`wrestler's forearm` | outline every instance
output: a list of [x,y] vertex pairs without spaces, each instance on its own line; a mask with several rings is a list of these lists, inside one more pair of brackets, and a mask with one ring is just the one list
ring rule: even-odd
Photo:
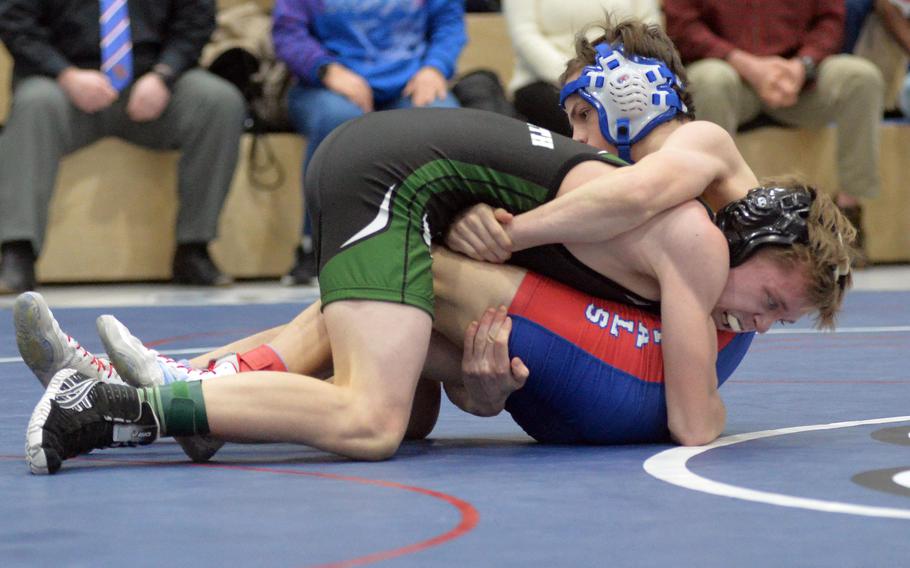
[[591,179],[585,164],[581,164],[572,170],[565,179],[559,197],[536,208],[516,216],[507,228],[513,244],[513,252],[545,244],[562,243],[581,243],[606,241],[642,223],[653,214],[639,196],[640,190],[618,191],[626,179],[630,184],[636,179],[619,170],[608,175]]
[[668,407],[668,427],[674,441],[681,445],[703,445],[714,441],[724,430],[726,418],[726,409],[719,394],[715,393],[706,404],[707,409],[696,418],[675,412]]
[[595,162],[582,163],[571,170],[564,180],[557,198],[536,208],[515,217],[508,229],[513,242],[513,251],[546,244],[561,243],[567,244],[604,242],[643,224],[661,212],[700,196],[716,175],[716,163],[712,161],[695,163],[692,153],[675,150],[662,150],[644,157],[636,165],[621,168],[606,174],[595,175],[602,165]]

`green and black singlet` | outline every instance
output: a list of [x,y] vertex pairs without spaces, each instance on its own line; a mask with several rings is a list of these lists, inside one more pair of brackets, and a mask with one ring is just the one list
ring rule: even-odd
[[[349,299],[391,301],[412,305],[434,314],[430,241],[443,237],[457,213],[481,201],[519,215],[554,198],[567,172],[582,161],[595,160],[618,166],[626,165],[620,158],[527,123],[484,111],[465,109],[412,109],[374,112],[342,125],[324,140],[309,164],[304,184],[306,205],[312,218],[323,304]],[[657,303],[642,298],[580,263],[559,244],[521,251],[510,261],[599,297],[654,307]]]

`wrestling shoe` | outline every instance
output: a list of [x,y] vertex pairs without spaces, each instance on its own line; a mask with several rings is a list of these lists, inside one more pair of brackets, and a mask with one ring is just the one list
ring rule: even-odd
[[239,361],[235,354],[230,354],[211,362],[207,368],[194,368],[186,361],[178,361],[145,346],[139,339],[134,336],[124,324],[111,315],[101,315],[96,322],[97,330],[114,367],[124,382],[136,387],[143,387],[167,384],[176,381],[205,380],[219,376],[236,374],[239,370]]
[[14,324],[18,349],[25,363],[45,388],[56,373],[65,368],[75,369],[84,375],[103,381],[118,384],[124,384],[109,361],[95,356],[84,348],[73,338],[62,331],[42,296],[35,292],[27,292],[18,296],[13,307]]
[[[239,367],[239,361],[236,354],[230,354],[211,362],[207,369],[196,369],[183,362],[177,361],[143,345],[139,339],[132,335],[128,328],[112,315],[102,315],[97,320],[97,330],[106,350],[114,365],[128,384],[139,387],[161,385],[176,381],[204,380],[220,376],[237,374]],[[174,437],[191,461],[199,463],[208,461],[225,443],[207,435]]]
[[137,389],[124,385],[107,384],[73,369],[63,369],[54,375],[32,414],[26,432],[26,460],[32,473],[40,475],[52,474],[59,470],[64,460],[101,448],[144,445],[154,442],[158,438],[159,425],[149,406],[140,401]]

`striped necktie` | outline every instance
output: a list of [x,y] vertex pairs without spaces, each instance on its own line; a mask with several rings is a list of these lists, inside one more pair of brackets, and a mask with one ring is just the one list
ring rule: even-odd
[[130,84],[133,72],[132,65],[132,46],[128,8],[126,0],[100,0],[101,69],[109,78],[114,88],[120,91]]

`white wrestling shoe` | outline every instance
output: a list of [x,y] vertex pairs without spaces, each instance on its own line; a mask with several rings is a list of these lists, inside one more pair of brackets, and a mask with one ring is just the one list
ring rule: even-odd
[[87,377],[114,384],[124,384],[110,362],[105,359],[97,357],[85,349],[73,338],[62,331],[42,296],[35,292],[26,292],[17,297],[13,307],[14,323],[17,345],[23,360],[46,389],[55,373],[67,368],[74,369]]
[[201,369],[190,366],[187,362],[176,360],[147,347],[129,331],[129,329],[112,315],[101,315],[96,322],[97,330],[114,367],[126,383],[136,387],[146,387],[166,384],[176,381],[206,380],[220,376],[236,374],[239,370],[239,362],[235,354],[230,354],[212,362],[208,368]]
[[[208,369],[197,369],[159,353],[147,347],[129,331],[127,327],[111,315],[102,315],[97,319],[96,324],[99,335],[114,366],[120,373],[126,383],[136,387],[145,387],[163,385],[176,381],[206,380],[219,376],[236,374],[240,368],[236,354],[230,354],[213,362]],[[199,463],[207,461],[223,446],[224,442],[206,435],[174,437],[191,461]]]

